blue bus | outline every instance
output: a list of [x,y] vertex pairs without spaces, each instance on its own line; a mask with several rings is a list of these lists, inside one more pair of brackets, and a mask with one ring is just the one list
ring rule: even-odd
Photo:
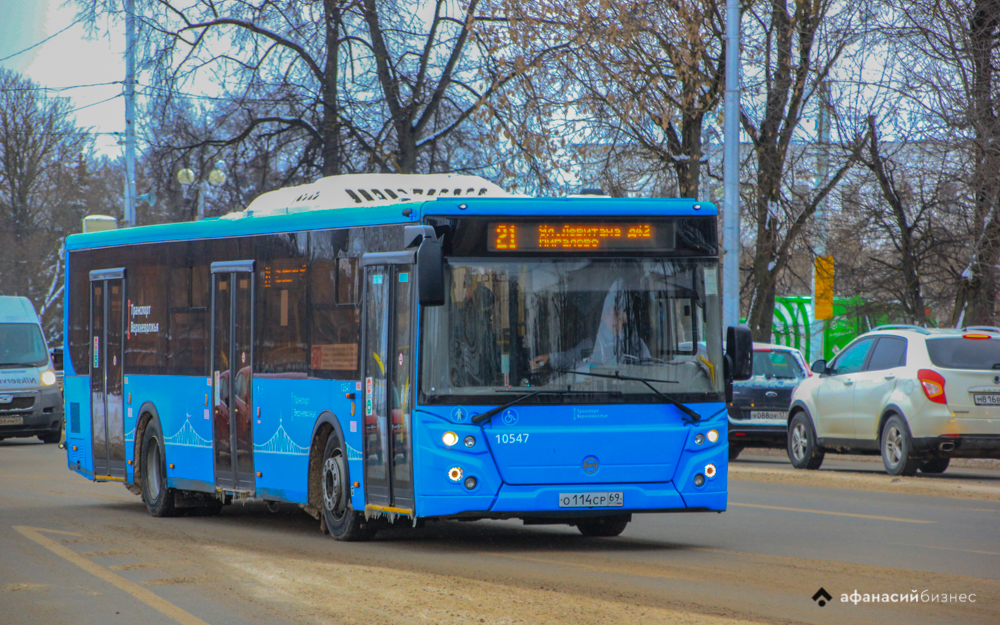
[[214,513],[235,499],[299,504],[338,540],[362,540],[389,524],[448,519],[521,519],[527,524],[570,524],[589,536],[618,536],[636,512],[724,511],[727,504],[727,396],[733,379],[748,378],[752,345],[746,328],[730,328],[723,354],[716,207],[695,200],[515,197],[479,177],[355,175],[323,178],[311,184],[263,194],[245,209],[219,218],[73,235],[67,239],[65,401],[68,467],[93,481],[117,481],[142,498],[152,516],[170,516],[189,510]]

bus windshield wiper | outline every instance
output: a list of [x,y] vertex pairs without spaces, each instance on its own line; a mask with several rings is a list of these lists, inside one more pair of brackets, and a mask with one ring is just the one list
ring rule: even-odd
[[679,383],[678,381],[654,379],[629,376],[623,376],[617,370],[613,375],[588,372],[565,370],[553,369],[554,372],[566,374],[579,374],[593,377],[642,382],[659,397],[665,400],[673,405],[690,418],[689,424],[698,424],[702,416],[685,405],[662,392],[652,385],[651,382],[672,383]]
[[[476,415],[471,418],[472,423],[478,424],[489,419],[504,410],[529,398],[544,394],[565,394],[570,390],[568,389],[542,389],[524,394],[510,401],[486,412]],[[507,392],[517,392],[513,390]]]

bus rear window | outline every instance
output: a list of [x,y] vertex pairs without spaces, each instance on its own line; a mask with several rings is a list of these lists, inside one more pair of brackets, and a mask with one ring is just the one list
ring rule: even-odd
[[955,337],[928,339],[926,343],[931,362],[938,367],[949,369],[970,369],[987,370],[1000,369],[1000,339],[996,338],[982,339],[971,339]]

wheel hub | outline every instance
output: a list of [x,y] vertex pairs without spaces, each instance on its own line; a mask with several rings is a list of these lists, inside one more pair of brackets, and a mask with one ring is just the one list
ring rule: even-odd
[[146,463],[146,479],[147,487],[151,500],[158,500],[160,489],[160,473],[159,469],[160,461],[160,457],[159,446],[156,438],[151,439],[147,454]]
[[888,459],[892,465],[898,464],[901,458],[902,452],[902,447],[901,434],[897,428],[893,427],[889,429],[886,438],[886,454]]
[[805,456],[805,454],[807,443],[803,425],[800,423],[794,427],[792,434],[792,448],[794,456],[798,460],[802,460]]
[[343,496],[344,491],[342,461],[339,456],[326,459],[323,466],[323,501],[324,505],[327,510],[336,514],[342,513],[346,502]]

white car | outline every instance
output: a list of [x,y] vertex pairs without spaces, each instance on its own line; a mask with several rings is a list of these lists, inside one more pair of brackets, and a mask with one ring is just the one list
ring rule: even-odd
[[1000,458],[1000,330],[993,328],[967,328],[963,330],[942,330],[905,326],[883,326],[850,342],[830,363],[818,359],[811,367],[818,375],[803,380],[793,393],[788,418],[788,455],[795,468],[818,469],[827,453],[881,454],[887,472],[892,475],[913,475],[918,469],[926,473],[944,472],[952,457]]

